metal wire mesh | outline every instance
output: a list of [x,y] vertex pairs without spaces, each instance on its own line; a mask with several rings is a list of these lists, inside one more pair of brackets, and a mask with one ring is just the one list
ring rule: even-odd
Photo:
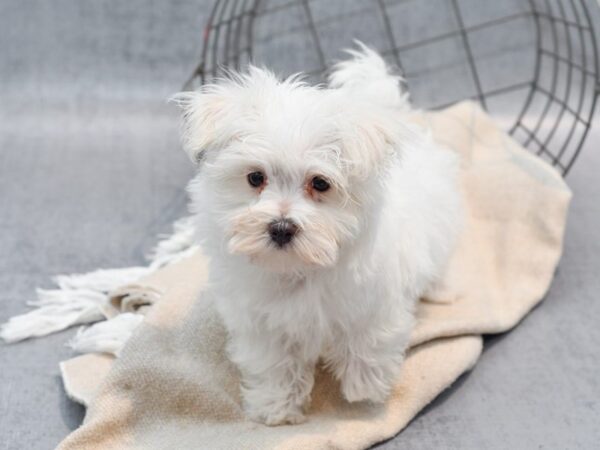
[[508,132],[526,147],[548,161],[565,175],[571,168],[581,149],[592,122],[600,85],[598,51],[593,19],[598,4],[590,0],[305,0],[217,0],[205,29],[201,61],[186,84],[186,88],[191,89],[221,74],[224,67],[240,68],[250,62],[266,65],[284,75],[302,71],[319,82],[331,62],[342,57],[341,49],[351,46],[353,39],[359,39],[380,51],[386,59],[401,70],[414,105],[425,108],[441,108],[463,99],[474,99],[506,126]]

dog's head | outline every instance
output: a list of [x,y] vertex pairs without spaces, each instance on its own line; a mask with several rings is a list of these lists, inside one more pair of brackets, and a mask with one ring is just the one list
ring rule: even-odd
[[358,96],[349,95],[341,89],[328,89],[310,86],[293,77],[282,82],[266,70],[250,67],[246,74],[233,76],[218,83],[204,86],[200,91],[178,94],[175,99],[183,109],[183,145],[191,159],[199,165],[199,173],[190,186],[193,210],[204,220],[211,222],[221,235],[211,239],[223,239],[223,251],[246,256],[254,263],[273,271],[286,272],[334,265],[345,246],[349,246],[361,234],[386,179],[381,175],[398,150],[401,130],[392,109]]

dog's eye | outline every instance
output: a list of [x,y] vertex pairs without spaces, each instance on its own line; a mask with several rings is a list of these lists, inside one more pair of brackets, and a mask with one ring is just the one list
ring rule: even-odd
[[330,184],[324,179],[318,176],[315,176],[312,180],[312,186],[316,191],[323,192],[329,190],[330,186]]
[[265,181],[265,177],[263,173],[259,171],[256,171],[251,173],[247,175],[247,179],[250,185],[253,187],[257,188],[263,185]]

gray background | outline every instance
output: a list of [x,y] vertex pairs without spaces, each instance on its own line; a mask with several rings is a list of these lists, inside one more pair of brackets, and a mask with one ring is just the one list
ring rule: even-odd
[[[1,0],[0,5],[0,323],[24,310],[26,301],[34,298],[36,286],[50,287],[50,275],[139,264],[159,233],[168,231],[171,222],[185,213],[185,185],[193,172],[178,145],[176,109],[164,100],[178,89],[199,58],[202,27],[211,3],[195,1],[149,1]],[[599,329],[600,253],[599,225],[600,199],[600,129],[590,135],[581,158],[567,179],[574,194],[562,262],[547,298],[512,332],[487,339],[485,352],[476,367],[422,412],[401,434],[380,447],[385,448],[478,448],[594,448],[600,441]],[[83,409],[66,398],[59,379],[58,362],[72,356],[63,343],[73,334],[73,330],[11,346],[0,344],[0,449],[52,449],[83,418]]]

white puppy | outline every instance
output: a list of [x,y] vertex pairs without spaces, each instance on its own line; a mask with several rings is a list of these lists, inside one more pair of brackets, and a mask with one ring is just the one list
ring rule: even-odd
[[384,402],[397,379],[413,323],[413,313],[417,300],[441,276],[459,228],[460,204],[456,181],[457,162],[451,152],[438,148],[427,133],[407,122],[410,110],[406,96],[401,94],[398,76],[391,75],[381,57],[364,46],[348,61],[338,64],[330,77],[328,88],[308,86],[296,76],[282,81],[266,70],[250,67],[247,73],[175,97],[184,110],[183,140],[186,151],[199,165],[199,172],[189,187],[203,249],[210,258],[209,290],[230,334],[228,353],[241,372],[244,409],[250,418],[271,425],[301,422],[312,391],[315,366],[320,359],[336,378],[347,401]]

